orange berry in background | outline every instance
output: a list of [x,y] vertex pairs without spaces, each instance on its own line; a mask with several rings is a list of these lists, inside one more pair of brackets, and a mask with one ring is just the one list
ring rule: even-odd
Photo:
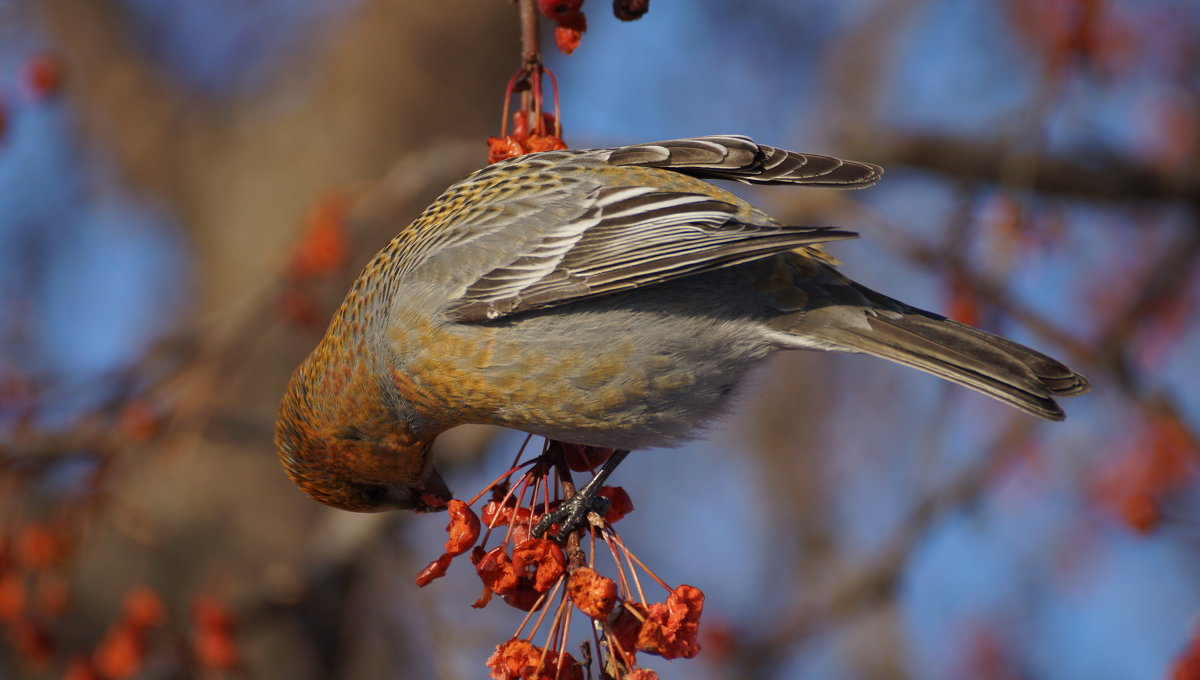
[[147,587],[139,587],[131,591],[126,597],[124,605],[123,618],[127,624],[140,628],[147,628],[161,623],[165,617],[165,609],[161,597],[153,590]]
[[42,524],[32,523],[23,528],[19,534],[17,544],[18,559],[26,566],[35,569],[45,568],[54,565],[63,557],[65,550],[61,539],[51,527]]
[[26,591],[22,578],[15,572],[10,571],[5,573],[0,573],[0,622],[14,622],[18,620],[24,615],[27,599]]
[[62,62],[56,55],[49,53],[41,53],[28,60],[26,64],[25,75],[26,81],[35,98],[39,100],[47,99],[61,92],[64,76]]
[[145,658],[145,641],[141,632],[131,626],[119,624],[112,628],[98,646],[93,655],[93,662],[99,674],[109,680],[123,680],[134,677],[141,669]]

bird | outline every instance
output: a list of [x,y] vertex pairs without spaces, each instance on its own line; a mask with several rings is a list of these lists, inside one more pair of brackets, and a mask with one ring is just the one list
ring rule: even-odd
[[593,149],[572,149],[526,154],[484,167],[450,187],[367,263],[311,354],[295,370],[283,396],[276,424],[276,448],[289,478],[315,500],[347,511],[443,510],[451,493],[434,465],[431,444],[445,430],[466,423],[498,425],[569,443],[628,450],[674,445],[696,436],[725,409],[747,373],[781,350],[811,350],[864,353],[906,365],[988,395],[1038,418],[1055,421],[1065,418],[1055,399],[1088,392],[1088,380],[1056,359],[1012,341],[896,300],[846,278],[820,244],[857,237],[843,228],[785,225],[711,180],[860,190],[876,183],[884,172],[878,165],[780,149],[735,134]]

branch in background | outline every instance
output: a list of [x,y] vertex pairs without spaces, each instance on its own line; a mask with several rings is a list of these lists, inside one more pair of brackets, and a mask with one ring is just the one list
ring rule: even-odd
[[[119,526],[126,535],[145,530],[141,520],[130,521],[143,507],[122,490],[135,478],[144,479],[155,461],[203,447],[206,465],[218,465],[223,450],[246,452],[257,458],[270,455],[271,421],[261,417],[271,409],[250,409],[235,396],[248,372],[264,381],[263,349],[278,352],[302,337],[277,332],[285,325],[278,308],[280,291],[287,285],[278,271],[272,283],[247,292],[239,304],[227,306],[218,318],[193,321],[156,344],[137,363],[104,379],[111,384],[111,397],[67,423],[48,427],[37,420],[3,433],[0,453],[0,576],[10,584],[65,583],[68,566],[110,584],[112,576],[95,577],[94,544],[81,551],[82,537],[95,525]],[[352,636],[332,634],[326,628],[365,626],[363,614],[346,615],[347,608],[366,609],[359,601],[351,605],[349,583],[359,578],[378,536],[394,534],[379,522],[374,533],[349,536],[341,525],[329,527],[327,540],[318,532],[303,539],[321,544],[298,570],[297,548],[289,546],[292,562],[273,554],[284,574],[286,601],[258,581],[259,563],[234,574],[254,601],[238,608],[258,626],[269,626],[258,609],[267,609],[308,624],[292,630],[296,648],[310,649],[326,665],[355,655],[363,644]],[[477,164],[479,144],[440,142],[406,155],[395,172],[356,202],[350,213],[354,242],[364,247],[388,238],[415,212],[423,198]],[[33,531],[48,535],[59,560],[35,572],[9,560],[8,548]],[[173,570],[174,586],[161,588],[163,598],[177,599],[191,596],[196,571],[207,568],[202,560],[186,560],[190,567]],[[71,385],[41,384],[30,395],[29,412],[39,413],[71,390]],[[42,640],[57,641],[58,627],[68,629],[63,609],[34,611]],[[32,659],[51,659],[52,647],[21,651],[19,659],[0,644],[0,675]],[[161,647],[147,647],[160,665],[191,676],[193,657],[166,656]],[[350,271],[336,271],[310,283],[314,289],[344,291]],[[197,516],[215,503],[211,490],[184,501]],[[73,636],[89,645],[86,630],[78,617],[69,621]],[[134,539],[170,558],[167,550],[139,532]],[[78,482],[62,483],[64,469],[87,471]],[[222,530],[220,546],[237,546],[237,532]],[[62,585],[63,601],[72,593],[88,594],[86,586],[71,590]],[[249,656],[274,657],[257,643]],[[130,655],[131,663],[141,664],[143,657]],[[419,657],[416,651],[404,648],[409,658]],[[338,669],[322,667],[328,677]],[[5,621],[0,633],[10,633]]]
[[780,670],[794,655],[798,647],[812,641],[813,637],[834,629],[895,600],[895,589],[916,550],[938,521],[952,511],[970,506],[981,498],[997,475],[1022,454],[1034,430],[1035,420],[1014,415],[1005,428],[971,466],[915,503],[888,542],[874,557],[854,565],[849,573],[828,588],[814,589],[829,594],[818,601],[800,602],[786,615],[773,622],[767,634],[740,645],[733,657],[733,666],[748,677],[778,677]]
[[[1092,163],[1087,158],[1055,156],[1020,151],[1005,143],[932,134],[908,134],[895,131],[882,133],[875,138],[887,141],[869,152],[871,160],[886,165],[909,165],[945,174],[958,179],[972,179],[1001,184],[1020,183],[1017,188],[1102,201],[1156,200],[1177,201],[1200,204],[1200,172],[1165,172],[1127,158],[1097,156]],[[1013,166],[1028,170],[1015,177],[1005,171]]]
[[1186,412],[1174,397],[1147,383],[1129,363],[1126,350],[1142,319],[1153,304],[1171,291],[1185,286],[1200,264],[1200,221],[1173,244],[1160,252],[1155,263],[1147,268],[1148,275],[1144,280],[1125,284],[1137,290],[1113,316],[1111,322],[1092,339],[1080,339],[1054,320],[1015,298],[1003,282],[972,273],[961,251],[920,243],[880,215],[872,214],[871,221],[884,231],[894,250],[912,262],[935,274],[956,271],[962,273],[961,282],[973,296],[1029,329],[1036,335],[1063,348],[1068,364],[1092,368],[1084,373],[1104,372],[1129,402],[1144,413],[1164,416],[1179,423],[1185,431],[1194,451],[1200,453],[1200,433],[1181,415]]
[[[952,244],[922,244],[882,216],[872,215],[870,221],[881,227],[895,251],[936,276],[952,270],[964,272],[964,283],[972,295],[1067,351],[1068,362],[1108,374],[1134,409],[1178,423],[1195,451],[1200,451],[1200,436],[1181,415],[1181,407],[1171,395],[1148,388],[1127,363],[1125,350],[1147,309],[1163,297],[1186,285],[1200,258],[1200,229],[1186,230],[1175,242],[1161,251],[1143,279],[1127,283],[1133,292],[1095,338],[1081,339],[1053,319],[1016,299],[1004,283],[976,274],[964,261],[963,249]],[[745,641],[735,650],[734,665],[744,672],[752,665],[755,677],[771,677],[793,658],[797,649],[817,637],[894,601],[895,587],[919,543],[946,512],[969,505],[987,491],[989,481],[1023,450],[1021,445],[1032,435],[1030,423],[1015,419],[975,464],[950,483],[919,500],[886,545],[874,558],[859,563],[820,601],[799,602],[783,620],[773,624],[766,634]],[[929,136],[905,138],[872,159],[920,166],[958,178],[966,177],[1071,197],[1109,201],[1178,200],[1193,204],[1200,191],[1200,177],[1160,174],[1146,167],[1115,163],[1116,170],[1103,171],[1076,161],[1052,158],[1038,161],[1033,155],[1012,161],[1012,152],[994,145]],[[1016,166],[1028,171],[1017,176],[1007,175],[1003,169]]]

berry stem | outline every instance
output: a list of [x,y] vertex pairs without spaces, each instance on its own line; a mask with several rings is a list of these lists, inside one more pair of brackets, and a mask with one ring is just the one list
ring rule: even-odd
[[542,605],[555,597],[559,589],[566,582],[566,578],[560,578],[553,588],[548,592],[541,595],[527,614],[513,637],[519,637],[522,631],[534,612],[540,608],[541,612],[530,633],[527,639],[532,642],[532,638],[540,627],[550,608],[542,606]]
[[[522,468],[530,465],[535,461],[531,460],[518,465],[514,464],[514,466],[499,476],[486,486],[466,503],[467,506],[473,505],[482,497],[484,493],[487,493],[500,484],[502,480],[506,480],[515,472]],[[511,488],[506,496],[505,500],[511,496]]]

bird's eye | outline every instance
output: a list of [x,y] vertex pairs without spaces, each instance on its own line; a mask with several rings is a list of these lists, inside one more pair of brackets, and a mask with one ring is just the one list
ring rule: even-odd
[[388,488],[384,486],[371,485],[364,487],[364,493],[368,501],[374,504],[378,504],[384,502],[388,495]]

